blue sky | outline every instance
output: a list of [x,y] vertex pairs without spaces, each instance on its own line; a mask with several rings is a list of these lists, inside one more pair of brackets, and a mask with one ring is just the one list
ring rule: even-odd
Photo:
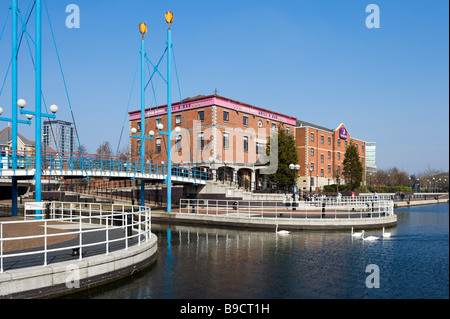
[[[74,116],[82,142],[91,153],[104,141],[109,141],[115,150],[118,143],[130,94],[132,95],[130,110],[139,109],[139,77],[132,92],[131,87],[138,61],[140,45],[139,22],[147,22],[146,48],[151,61],[159,59],[165,47],[167,25],[163,14],[169,10],[174,12],[173,34],[174,48],[182,98],[203,94],[212,94],[216,87],[220,95],[293,116],[305,121],[332,128],[344,122],[353,138],[377,142],[377,163],[382,170],[395,166],[414,174],[429,168],[448,170],[449,164],[449,5],[447,0],[382,0],[228,1],[186,0],[170,1],[46,0],[68,88]],[[60,106],[59,119],[71,121],[71,116],[44,8],[43,91],[46,103]],[[21,48],[19,65],[19,97],[26,99],[31,109],[34,105],[34,76],[28,47],[25,41]],[[0,44],[0,79],[3,83],[10,56],[10,17]],[[72,3],[80,6],[80,29],[66,29],[66,6]],[[380,11],[380,29],[366,28],[366,5],[378,4]],[[10,116],[10,78],[8,78],[0,99],[0,104],[5,110],[4,116]],[[0,28],[5,23],[10,1],[3,0],[0,9]],[[157,104],[165,104],[165,88],[159,80],[156,97]],[[33,126],[20,126],[19,131],[34,140]],[[24,16],[30,0],[18,0]],[[173,100],[178,101],[180,97],[174,76]],[[34,38],[34,16],[29,22],[29,32]],[[147,91],[147,105],[152,106],[153,92]],[[128,137],[128,125],[123,130]],[[129,143],[124,139],[120,145]]]

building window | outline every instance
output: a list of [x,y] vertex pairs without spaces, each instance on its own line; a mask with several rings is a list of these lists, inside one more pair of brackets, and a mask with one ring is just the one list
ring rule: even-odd
[[141,129],[141,124],[140,120],[137,124],[137,130],[140,131]]
[[175,147],[176,152],[180,152],[181,150],[181,136],[177,136],[176,138],[176,142]]
[[161,124],[161,118],[157,118],[156,121],[156,126],[159,124]]
[[175,123],[176,125],[180,125],[181,123],[181,115],[176,115],[175,118]]
[[315,149],[311,148],[310,155],[312,157],[314,157],[314,150]]
[[223,120],[228,122],[229,120],[229,112],[225,111],[223,113]]
[[249,137],[245,136],[243,138],[243,148],[244,152],[248,152],[248,138]]
[[328,159],[331,159],[331,151],[328,151]]
[[340,160],[340,152],[338,152],[337,155],[338,160]]
[[247,116],[243,116],[243,124],[244,126],[248,126],[248,117]]
[[328,172],[330,175],[331,171],[331,165],[328,165]]
[[337,172],[339,175],[341,171],[340,166],[339,164],[337,167]]
[[200,121],[204,121],[204,111],[199,111],[198,114],[198,120]]
[[324,137],[325,136],[321,135],[321,144],[324,144]]
[[338,147],[342,146],[341,145],[341,141],[339,138],[337,141]]
[[324,163],[324,155],[322,154],[320,155],[321,159],[321,163]]
[[361,150],[364,154],[364,145],[361,146]]
[[161,153],[161,138],[156,138],[156,152],[157,154]]
[[347,148],[348,144],[347,140],[345,140],[345,148]]
[[272,123],[272,131],[275,131],[276,129],[276,124],[274,123]]
[[322,167],[321,172],[321,177],[324,177],[324,170]]
[[228,149],[229,147],[229,134],[226,132],[224,132],[223,135],[223,147],[224,149]]
[[264,152],[264,147],[265,145],[261,143],[256,142],[256,154],[263,154]]
[[286,133],[289,134],[290,134],[290,127],[286,127]]
[[331,137],[328,137],[328,145],[331,145]]
[[204,147],[204,132],[199,132],[198,135],[198,149],[203,149]]
[[310,163],[310,167],[311,171],[314,171],[314,163]]
[[314,133],[311,133],[311,142],[314,142]]

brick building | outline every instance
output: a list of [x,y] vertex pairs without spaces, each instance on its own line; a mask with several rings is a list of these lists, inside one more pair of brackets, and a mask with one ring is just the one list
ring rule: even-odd
[[[211,169],[214,174],[226,175],[230,178],[244,178],[250,182],[263,181],[260,172],[261,160],[265,155],[267,142],[271,132],[278,127],[282,127],[290,134],[295,134],[296,118],[217,95],[201,95],[172,104],[172,129],[180,127],[180,138],[173,137],[170,146],[172,150],[172,159],[173,163],[190,164],[200,167]],[[167,105],[146,109],[146,120],[145,127],[148,134],[152,129],[155,133],[153,141],[146,141],[146,157],[154,161],[165,162],[168,143],[166,135],[158,135],[157,123],[162,123],[165,131],[167,124]],[[136,128],[140,136],[141,111],[130,112],[130,128]],[[140,147],[140,139],[131,139],[130,148],[132,156],[138,156]]]
[[[167,125],[167,105],[160,106],[145,110],[147,137],[152,130],[155,134],[152,141],[146,141],[146,157],[153,161],[166,162],[167,146],[171,148],[173,163],[186,164],[211,169],[212,173],[227,178],[243,178],[251,182],[264,183],[264,167],[267,167],[266,146],[272,132],[281,127],[289,134],[293,134],[296,139],[300,168],[297,181],[300,191],[319,191],[324,185],[333,184],[336,171],[341,169],[347,143],[353,141],[357,146],[364,164],[365,150],[365,142],[351,138],[343,124],[334,130],[298,120],[294,117],[265,109],[217,95],[201,95],[172,104],[172,129],[180,128],[179,137],[173,137],[169,146],[166,135],[158,135],[157,123],[163,124],[165,132]],[[136,128],[140,136],[141,120],[141,111],[137,110],[129,113],[130,119],[130,128]],[[140,139],[133,139],[130,134],[130,151],[133,156],[139,156]]]
[[341,123],[335,130],[298,120],[296,127],[296,142],[299,159],[299,163],[301,167],[297,183],[300,190],[308,192],[310,191],[317,192],[324,186],[336,183],[336,178],[339,173],[342,184],[342,176],[343,162],[345,155],[346,149],[350,142],[354,143],[357,148],[364,168],[365,166],[365,160],[366,142],[355,138],[351,138],[347,128]]

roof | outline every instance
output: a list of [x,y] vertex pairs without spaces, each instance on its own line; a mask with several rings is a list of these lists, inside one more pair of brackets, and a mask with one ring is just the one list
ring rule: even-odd
[[[8,146],[12,141],[12,128],[9,126],[0,131],[0,145]],[[26,147],[35,147],[35,142],[30,140],[19,133],[17,133],[18,137]],[[51,147],[45,143],[42,143],[42,151],[45,152],[49,152],[56,153],[56,151]]]
[[[8,145],[12,140],[12,128],[9,126],[1,131],[0,132],[0,145]],[[24,145],[28,147],[34,147],[34,142],[28,139],[21,134],[19,133],[17,133],[18,136]]]
[[306,126],[311,127],[325,131],[332,132],[330,133],[334,132],[334,130],[321,126],[311,123],[305,121],[297,120],[296,127],[302,127]]

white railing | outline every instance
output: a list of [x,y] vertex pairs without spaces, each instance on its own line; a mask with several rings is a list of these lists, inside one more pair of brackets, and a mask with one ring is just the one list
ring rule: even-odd
[[[26,264],[31,262],[23,262],[26,259],[33,259],[32,266],[36,266],[36,261],[43,266],[47,265],[49,259],[58,260],[70,257],[70,252],[82,260],[87,250],[90,255],[103,254],[107,255],[112,251],[123,249],[127,250],[132,245],[140,245],[151,237],[151,209],[145,207],[129,205],[114,205],[75,203],[52,202],[49,211],[41,211],[39,215],[27,213],[24,221],[16,221],[0,222],[0,273],[4,272],[5,261],[15,262],[19,260]],[[32,235],[16,236],[23,228],[33,229]],[[37,247],[24,250],[17,247],[26,247],[27,243]],[[37,215],[41,219],[34,219]]]
[[346,197],[341,199],[320,199],[313,201],[298,201],[294,203],[290,203],[266,201],[237,201],[202,199],[180,199],[179,214],[199,214],[223,216],[229,217],[280,218],[368,218],[375,218],[393,215],[393,201],[381,199],[353,198]]

